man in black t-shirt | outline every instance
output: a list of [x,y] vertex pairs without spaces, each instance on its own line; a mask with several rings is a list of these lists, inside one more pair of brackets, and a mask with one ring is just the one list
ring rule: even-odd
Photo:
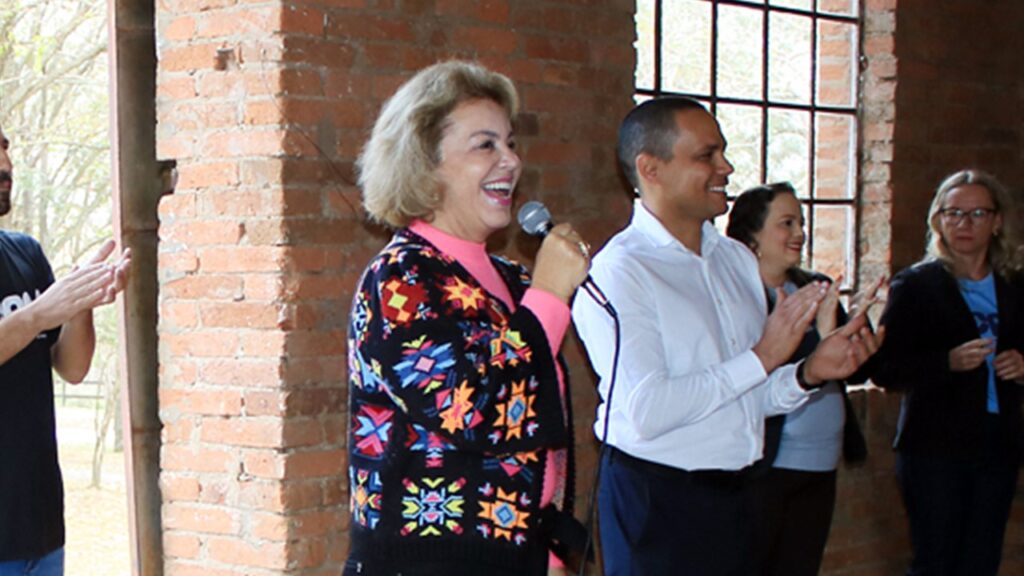
[[[58,464],[54,413],[52,369],[71,384],[81,382],[88,373],[95,346],[92,308],[111,303],[122,288],[131,257],[127,249],[116,262],[107,262],[114,249],[114,241],[106,241],[93,258],[56,282],[39,244],[29,236],[0,230],[0,576],[28,574],[50,576],[63,574],[64,525],[62,480]],[[8,152],[10,143],[0,127],[0,217],[11,210],[12,168]]]

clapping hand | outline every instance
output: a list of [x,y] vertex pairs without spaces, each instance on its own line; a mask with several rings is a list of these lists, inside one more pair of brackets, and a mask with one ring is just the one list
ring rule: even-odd
[[74,267],[71,272],[54,282],[34,303],[33,312],[37,314],[43,330],[52,329],[65,323],[79,313],[113,302],[117,294],[124,288],[131,259],[130,249],[126,249],[116,262],[107,262],[115,248],[115,243],[108,239],[84,265]]
[[878,294],[885,284],[884,278],[873,283],[866,289],[855,295],[849,322],[825,336],[805,362],[804,369],[804,377],[809,385],[818,385],[825,381],[845,378],[852,374],[878,350],[884,340],[885,328],[881,327],[876,331],[872,330],[866,314],[879,299]]
[[752,349],[761,361],[766,372],[770,372],[785,362],[793,353],[799,345],[810,323],[814,320],[820,304],[827,294],[828,286],[822,282],[811,282],[787,297],[781,289],[776,289],[776,306],[767,319],[762,338]]

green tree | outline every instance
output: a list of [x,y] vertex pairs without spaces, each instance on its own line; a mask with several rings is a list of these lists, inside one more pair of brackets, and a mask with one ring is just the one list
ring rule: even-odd
[[[89,256],[112,232],[107,49],[106,0],[4,0],[0,5],[0,124],[12,143],[15,183],[12,212],[0,221],[0,227],[29,233],[40,241],[58,277]],[[107,398],[96,407],[105,412],[116,406],[117,346],[116,314],[112,306],[96,312],[97,350],[87,381],[96,381]],[[113,414],[97,414],[97,444],[102,443]],[[94,451],[94,469],[102,462],[102,448]],[[94,474],[93,483],[98,485],[98,476]]]

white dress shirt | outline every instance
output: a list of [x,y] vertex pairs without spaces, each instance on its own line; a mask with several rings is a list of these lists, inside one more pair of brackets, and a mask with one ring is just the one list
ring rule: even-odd
[[[621,347],[616,386],[611,401],[608,444],[643,459],[686,470],[738,470],[760,459],[763,446],[763,421],[766,416],[790,411],[803,403],[809,395],[796,382],[794,365],[784,365],[768,375],[752,349],[762,336],[767,313],[766,298],[755,257],[744,245],[721,235],[709,222],[702,226],[701,256],[684,247],[637,199],[631,223],[611,239],[593,260],[591,274],[617,311],[621,326]],[[602,435],[614,347],[614,330],[611,318],[582,291],[575,298],[572,318],[600,380],[599,389],[602,398],[594,428],[599,439]]]

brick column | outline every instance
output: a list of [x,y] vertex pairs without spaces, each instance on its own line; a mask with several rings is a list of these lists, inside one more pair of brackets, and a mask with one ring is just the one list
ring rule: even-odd
[[859,189],[861,198],[858,248],[860,257],[859,280],[865,285],[891,273],[890,269],[892,249],[891,245],[892,199],[891,167],[893,156],[896,107],[894,98],[897,84],[897,60],[894,50],[897,0],[866,0],[862,30],[862,52],[866,66],[862,68],[860,94],[861,124],[860,175]]
[[[478,59],[516,80],[525,105],[518,127],[527,168],[519,194],[548,201],[556,215],[574,215],[588,239],[598,244],[624,222],[627,200],[614,171],[613,144],[618,121],[631,105],[634,37],[631,0],[599,2],[508,0],[327,1],[164,0],[157,2],[158,70],[158,157],[177,161],[178,185],[160,204],[160,416],[164,426],[161,468],[165,565],[167,575],[338,574],[346,552],[347,530],[345,326],[352,291],[365,264],[389,236],[364,224],[353,184],[353,161],[383,100],[415,69],[449,57]],[[579,414],[577,436],[583,450],[580,490],[588,487],[592,463],[593,384],[574,343],[569,344]],[[537,246],[511,231],[496,240],[494,250],[528,259]]]

